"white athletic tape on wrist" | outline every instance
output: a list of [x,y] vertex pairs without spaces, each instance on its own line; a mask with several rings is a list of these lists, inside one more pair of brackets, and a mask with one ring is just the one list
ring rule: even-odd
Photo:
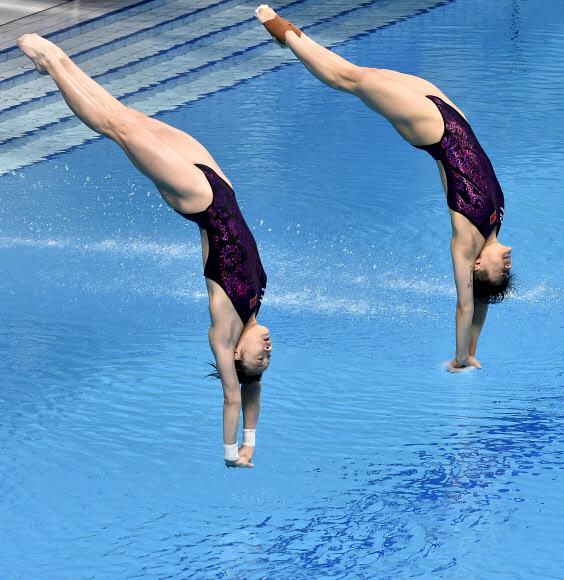
[[238,441],[234,444],[224,444],[224,461],[236,461],[239,459],[238,448]]
[[245,445],[255,447],[255,437],[256,429],[244,429],[243,432],[243,443],[241,444]]

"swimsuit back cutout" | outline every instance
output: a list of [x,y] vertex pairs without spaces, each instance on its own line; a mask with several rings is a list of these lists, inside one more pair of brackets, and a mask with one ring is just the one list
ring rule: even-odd
[[459,112],[440,98],[435,96],[427,96],[437,107],[443,118],[445,127],[441,140],[435,144],[416,147],[427,151],[436,160],[441,162],[445,170],[447,182],[447,204],[450,209],[465,216],[479,231],[486,240],[495,227],[498,233],[503,220],[504,210],[504,196],[490,161],[477,139],[469,124]]
[[209,242],[209,254],[204,270],[204,276],[217,283],[226,293],[244,324],[249,320],[253,313],[258,314],[267,280],[259,255],[255,240],[244,219],[237,203],[233,189],[212,169],[202,164],[196,164],[206,177],[212,188],[213,199],[209,207],[204,211],[193,214],[185,214],[177,212],[185,218],[196,223],[201,228],[206,230]]

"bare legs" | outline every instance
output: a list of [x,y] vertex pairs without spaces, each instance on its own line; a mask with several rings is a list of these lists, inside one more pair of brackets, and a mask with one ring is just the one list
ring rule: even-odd
[[207,164],[223,176],[221,171],[207,150],[189,135],[123,105],[81,70],[54,44],[34,34],[21,36],[18,42],[21,49],[34,63],[39,72],[50,74],[60,90],[66,102],[79,119],[94,131],[110,138],[120,145],[137,169],[152,180],[168,203],[174,208],[185,213],[193,213],[204,210],[211,202],[211,189],[204,175],[193,163]]
[[[393,71],[359,67],[321,46],[303,33],[299,37],[292,31],[287,31],[285,38],[286,44],[314,76],[332,88],[356,95],[370,108],[387,119],[405,140],[415,145],[425,145],[437,142],[441,138],[444,128],[442,118],[437,108],[425,95],[437,95],[450,103],[439,89],[426,80]],[[266,22],[276,15],[270,8],[261,8],[258,13],[259,22]]]

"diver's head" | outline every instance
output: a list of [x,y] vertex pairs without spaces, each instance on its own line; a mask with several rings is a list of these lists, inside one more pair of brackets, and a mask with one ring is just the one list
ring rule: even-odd
[[511,260],[511,256],[512,248],[501,244],[495,239],[485,244],[474,265],[473,285],[474,297],[484,302],[492,304],[501,302],[509,295],[513,292],[511,269],[512,265]]
[[249,383],[255,380],[260,380],[263,372],[269,367],[272,347],[268,328],[256,323],[245,326],[242,332],[234,352],[235,366],[240,383]]

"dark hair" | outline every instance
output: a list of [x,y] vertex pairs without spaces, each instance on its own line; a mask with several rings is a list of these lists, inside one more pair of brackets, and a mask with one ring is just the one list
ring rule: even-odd
[[[241,360],[235,359],[235,368],[239,382],[242,384],[246,384],[251,383],[255,381],[260,381],[262,377],[262,373],[258,374],[254,373],[245,367]],[[209,362],[208,364],[215,370],[205,376],[220,379],[216,364]]]
[[498,304],[514,293],[514,274],[509,274],[500,284],[495,284],[491,281],[487,270],[476,270],[473,276],[473,289],[474,297],[482,302],[490,304]]

